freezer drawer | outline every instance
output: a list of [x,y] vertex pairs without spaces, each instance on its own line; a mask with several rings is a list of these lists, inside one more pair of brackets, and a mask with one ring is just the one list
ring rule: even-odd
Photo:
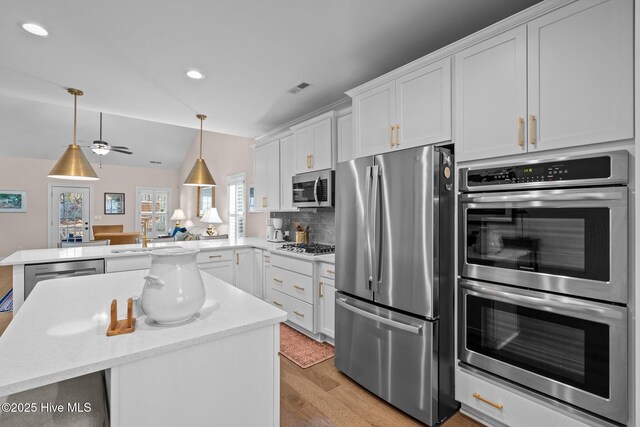
[[403,411],[429,425],[435,424],[438,420],[438,400],[437,321],[427,321],[395,312],[337,293],[336,297],[335,366],[362,386]]

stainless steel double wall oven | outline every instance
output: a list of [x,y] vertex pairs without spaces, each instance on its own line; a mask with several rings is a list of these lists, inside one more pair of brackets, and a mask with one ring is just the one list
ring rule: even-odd
[[459,290],[458,355],[462,366],[472,366],[569,405],[607,419],[623,423],[627,421],[627,359],[628,195],[628,152],[612,153],[547,160],[491,168],[461,169],[459,207]]

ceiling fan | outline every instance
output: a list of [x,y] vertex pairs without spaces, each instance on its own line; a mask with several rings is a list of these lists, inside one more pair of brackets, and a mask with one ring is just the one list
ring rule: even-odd
[[103,156],[107,154],[111,151],[130,155],[133,154],[128,147],[122,146],[113,146],[102,140],[102,111],[100,114],[100,139],[93,141],[93,144],[86,146],[91,148],[94,153],[100,156]]

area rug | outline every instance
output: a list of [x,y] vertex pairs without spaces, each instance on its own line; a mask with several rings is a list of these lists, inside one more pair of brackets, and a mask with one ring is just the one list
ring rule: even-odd
[[0,312],[11,312],[13,308],[13,294],[11,289],[0,301]]
[[334,357],[334,347],[325,343],[320,343],[312,339],[290,327],[281,323],[280,326],[280,354],[284,356],[302,368],[307,368],[321,362]]

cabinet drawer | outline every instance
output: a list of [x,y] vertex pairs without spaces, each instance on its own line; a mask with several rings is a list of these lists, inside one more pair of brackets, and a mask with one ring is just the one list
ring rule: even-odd
[[320,276],[331,279],[335,279],[335,264],[325,263],[324,262],[319,264],[320,274]]
[[148,269],[151,267],[151,256],[147,255],[142,256],[132,256],[122,257],[106,258],[105,262],[106,266],[105,271],[108,273],[137,270]]
[[210,262],[227,261],[231,261],[233,258],[233,250],[218,250],[214,251],[202,251],[197,254],[196,261],[198,263]]
[[[463,404],[488,417],[510,426],[529,427],[537,427],[541,425],[571,427],[583,427],[588,425],[578,420],[576,416],[568,416],[535,401],[529,396],[525,396],[514,390],[510,390],[505,386],[499,386],[458,368],[455,374],[455,381],[456,385],[455,398]],[[500,409],[494,405],[502,406]]]
[[269,288],[267,291],[267,302],[287,312],[287,319],[307,330],[313,332],[313,306],[276,290]]
[[273,266],[288,270],[309,276],[313,276],[313,264],[312,262],[289,257],[284,256],[276,254],[272,252],[270,261]]
[[309,303],[313,303],[313,283],[311,277],[273,266],[266,272],[267,287],[274,289],[296,298],[300,299]]

